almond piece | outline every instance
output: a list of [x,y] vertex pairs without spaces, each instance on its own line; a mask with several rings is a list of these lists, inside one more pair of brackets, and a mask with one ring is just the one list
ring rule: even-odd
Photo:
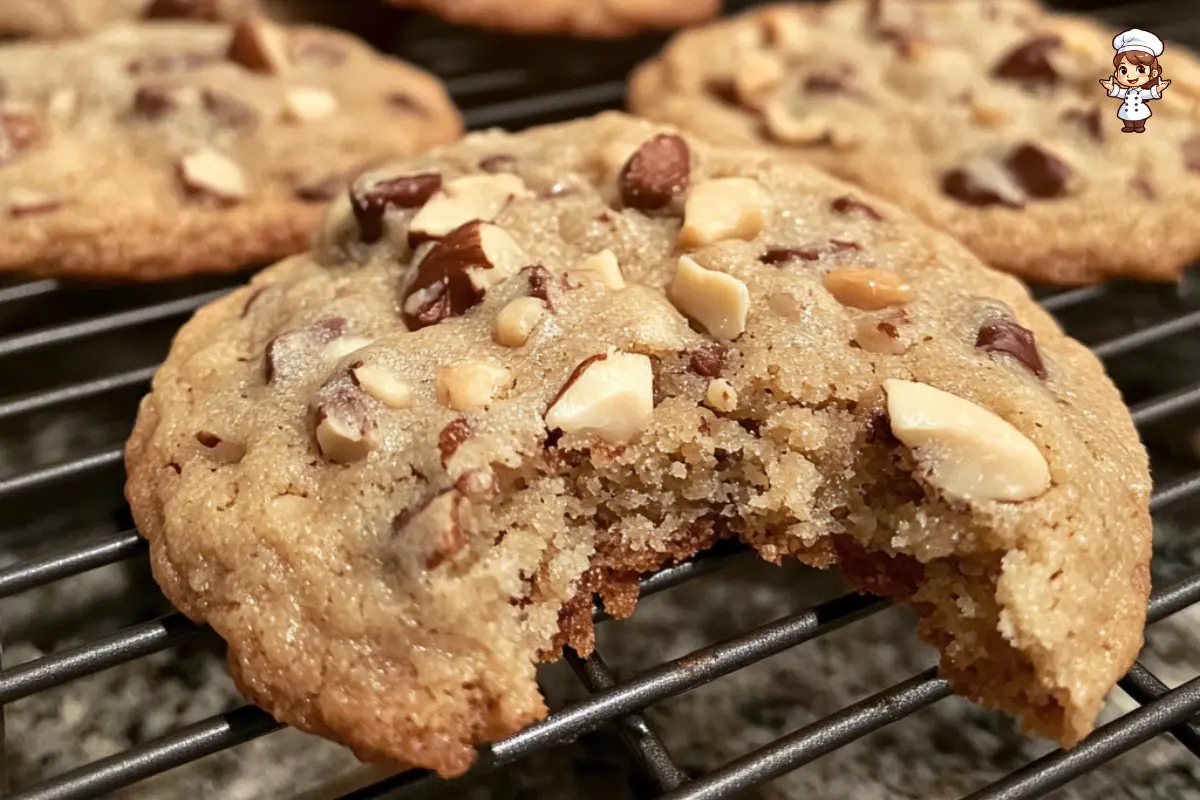
[[744,283],[731,275],[702,267],[689,256],[683,256],[679,259],[671,291],[671,298],[678,309],[698,323],[717,339],[732,340],[745,331],[750,302],[749,290]]
[[326,459],[341,463],[349,463],[364,458],[374,446],[375,421],[364,403],[360,394],[348,384],[325,390],[318,406],[314,435],[320,452]]
[[691,167],[690,149],[683,137],[673,133],[663,133],[651,137],[643,142],[627,161],[618,176],[618,189],[622,203],[626,207],[649,213],[664,213],[670,210],[674,200],[687,190]]
[[438,367],[435,377],[435,390],[440,403],[453,410],[465,411],[483,407],[491,403],[500,392],[511,387],[515,380],[511,371],[502,366],[480,361],[466,361]]
[[332,362],[340,361],[347,356],[372,344],[374,340],[361,337],[350,336],[334,339],[324,347],[321,354],[323,359]]
[[913,295],[912,288],[893,272],[877,268],[839,267],[828,272],[824,279],[824,286],[840,304],[848,307],[871,311],[909,302]]
[[607,288],[615,290],[624,289],[626,285],[616,256],[610,249],[605,249],[582,260],[572,268],[571,272],[591,272],[598,276]]
[[360,362],[351,367],[350,373],[353,382],[362,389],[365,393],[389,408],[396,409],[406,408],[410,404],[411,390],[409,386],[384,367],[376,364]]
[[332,93],[324,89],[315,87],[296,87],[288,90],[286,94],[283,110],[284,117],[293,122],[301,123],[325,118],[333,115],[338,107],[337,99]]
[[911,448],[929,483],[953,499],[969,502],[986,501],[1019,502],[1037,497],[1050,488],[1051,476],[1046,459],[1034,443],[1009,423],[992,412],[964,399],[922,383],[889,378],[884,384],[892,433],[905,445]]
[[728,413],[737,409],[738,397],[736,390],[728,380],[718,378],[710,381],[706,387],[705,400],[707,405],[714,410],[724,413]]
[[179,169],[181,178],[187,188],[225,200],[235,200],[245,198],[248,194],[247,182],[244,173],[237,164],[225,156],[211,149],[202,149],[187,154],[180,161]]
[[510,173],[464,176],[448,182],[430,197],[412,219],[409,229],[409,241],[412,246],[433,239],[440,239],[466,223],[477,220],[489,222],[497,218],[512,199],[531,195],[522,178]]
[[682,248],[694,248],[728,239],[751,240],[762,231],[771,202],[757,181],[749,178],[732,177],[708,180],[693,186],[685,205],[684,222],[678,236],[678,246]]
[[493,338],[497,343],[507,347],[521,347],[526,343],[533,330],[547,312],[544,301],[534,297],[519,297],[508,303],[496,316],[493,326]]
[[567,434],[593,435],[608,443],[618,443],[630,440],[648,425],[653,415],[653,369],[649,356],[612,351],[588,358],[576,368],[545,414],[545,423],[550,430],[558,429]]

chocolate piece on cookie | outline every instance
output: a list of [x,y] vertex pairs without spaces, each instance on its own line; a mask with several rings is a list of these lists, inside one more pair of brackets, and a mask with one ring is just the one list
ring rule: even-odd
[[721,0],[610,0],[601,3],[590,0],[544,0],[538,3],[527,3],[520,0],[474,0],[464,3],[453,0],[387,0],[397,6],[419,8],[455,23],[526,34],[565,34],[596,38],[612,38],[629,36],[647,30],[676,28],[711,18],[720,12]]
[[[329,210],[314,251],[268,268],[248,286],[202,309],[180,332],[145,401],[127,449],[128,497],[164,592],[191,618],[211,624],[229,643],[232,672],[245,695],[283,720],[346,743],[362,756],[460,774],[474,760],[474,746],[514,731],[546,714],[534,667],[566,645],[589,652],[593,592],[627,614],[637,575],[691,555],[721,537],[738,536],[767,558],[840,565],[855,585],[911,603],[958,692],[1020,715],[1027,727],[1071,745],[1089,732],[1106,694],[1142,646],[1150,551],[1148,464],[1127,411],[1094,355],[1062,333],[1015,279],[985,267],[963,247],[886,203],[812,169],[759,151],[730,151],[618,114],[511,134],[492,131],[363,176]],[[649,180],[651,208],[630,204],[630,181]],[[511,155],[502,173],[487,170],[496,153]]]
[[[350,179],[365,168],[454,138],[461,132],[461,120],[438,81],[414,67],[376,54],[352,37],[319,28],[278,26],[258,18],[231,24],[195,22],[146,22],[112,28],[82,39],[52,43],[17,43],[0,48],[0,74],[8,87],[0,105],[0,268],[47,275],[152,280],[195,273],[228,271],[274,260],[304,249],[328,199],[343,194]],[[388,98],[403,91],[421,102],[423,114],[399,108]],[[340,52],[342,60],[332,65],[322,52]]]
[[1200,228],[1191,217],[1200,203],[1200,174],[1189,170],[1200,85],[1200,61],[1179,46],[1170,46],[1160,62],[1170,86],[1154,101],[1147,136],[1125,135],[1117,115],[1122,101],[1110,97],[1098,81],[1113,75],[1113,32],[1081,17],[1050,13],[1032,0],[887,0],[835,0],[829,4],[796,3],[767,6],[678,35],[657,58],[638,69],[630,83],[630,107],[639,114],[683,127],[725,145],[765,145],[804,159],[887,198],[960,239],[989,264],[1035,281],[1076,285],[1116,277],[1171,281],[1200,254]]

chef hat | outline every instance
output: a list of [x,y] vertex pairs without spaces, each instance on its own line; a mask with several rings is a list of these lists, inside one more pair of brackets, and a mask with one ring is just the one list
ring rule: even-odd
[[1130,51],[1142,51],[1157,57],[1161,55],[1164,49],[1163,43],[1156,35],[1140,29],[1130,29],[1116,36],[1113,40],[1113,46],[1118,54]]

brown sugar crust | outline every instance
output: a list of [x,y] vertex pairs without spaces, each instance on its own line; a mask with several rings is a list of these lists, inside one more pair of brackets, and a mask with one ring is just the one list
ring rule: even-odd
[[516,0],[388,0],[398,6],[417,7],[456,23],[527,34],[571,34],[584,37],[607,38],[625,37],[647,30],[675,28],[709,19],[720,11],[721,0],[561,0],[548,0],[538,3],[526,3]]
[[[461,132],[461,119],[437,80],[407,64],[378,55],[350,36],[320,28],[165,21],[112,28],[84,39],[52,43],[13,44],[0,51],[0,77],[4,82],[0,128],[0,269],[55,276],[156,280],[203,272],[222,272],[270,262],[304,249],[325,205],[358,170],[452,139]],[[205,185],[212,163],[201,161],[195,176],[182,173],[185,157],[200,152],[214,154],[241,177],[241,191],[229,196],[223,184]],[[236,55],[227,55],[237,32],[249,43]],[[267,56],[255,49],[261,33]],[[283,52],[282,60],[271,61],[271,52]]]
[[[1200,138],[1195,137],[1200,111],[1200,62],[1181,46],[1169,44],[1160,62],[1170,86],[1152,103],[1145,135],[1122,133],[1117,101],[1098,82],[1113,74],[1113,31],[1082,17],[1049,13],[1030,0],[885,0],[837,0],[829,4],[791,3],[765,7],[678,34],[658,57],[639,68],[630,81],[630,108],[636,113],[683,127],[722,145],[763,144],[810,162],[892,200],[929,223],[956,236],[991,266],[1037,281],[1064,284],[1088,283],[1115,277],[1173,281],[1200,253],[1200,229],[1189,217],[1200,202]],[[946,194],[943,181],[964,183],[964,174],[989,205],[973,205]]]
[[[246,696],[287,722],[345,743],[365,758],[460,773],[473,762],[474,745],[511,733],[545,714],[533,668],[565,643],[590,651],[592,593],[617,617],[632,612],[638,575],[736,534],[774,562],[792,555],[824,567],[839,563],[858,586],[908,602],[920,613],[922,634],[943,649],[942,671],[963,694],[1020,715],[1027,727],[1071,745],[1089,731],[1106,693],[1131,664],[1142,643],[1151,535],[1147,460],[1121,398],[1090,351],[1064,335],[1015,279],[986,268],[959,244],[839,181],[763,152],[718,149],[619,114],[516,133],[488,132],[365,176],[328,212],[313,253],[289,258],[201,311],[180,331],[145,400],[127,448],[128,498],[163,591],[189,618],[212,625],[228,642],[233,673]],[[1008,432],[904,446],[913,414],[900,405],[902,386],[930,385],[1008,421]],[[947,412],[933,401],[917,410],[935,420]],[[689,257],[681,260],[681,213]]]

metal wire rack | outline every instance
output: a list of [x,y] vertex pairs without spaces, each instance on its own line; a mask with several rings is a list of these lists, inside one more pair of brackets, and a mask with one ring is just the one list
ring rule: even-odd
[[[603,727],[613,726],[657,797],[679,800],[722,799],[782,775],[949,696],[950,686],[931,668],[696,778],[679,767],[641,712],[652,705],[881,611],[885,601],[849,594],[781,618],[620,681],[597,652],[584,661],[566,654],[588,697],[483,750],[474,774],[485,772]],[[239,278],[223,278],[133,289],[68,287],[50,279],[0,285],[0,445],[21,449],[19,435],[66,412],[114,407],[122,409],[115,419],[98,420],[120,431],[131,420],[135,402],[165,351],[171,331],[192,311],[227,291]],[[624,72],[661,43],[656,39],[597,46],[546,40],[512,66],[512,43],[498,37],[466,34],[420,20],[403,30],[395,47],[407,57],[442,74],[473,128],[497,124],[514,127],[582,115],[621,103]],[[28,543],[30,555],[0,570],[0,600],[144,554],[143,544],[133,529],[45,549],[39,532],[96,516],[122,515],[120,495],[120,441],[94,448],[87,442],[66,447],[61,459],[0,475],[0,535]],[[1100,728],[1071,752],[1056,751],[969,795],[970,800],[1009,800],[1042,796],[1097,765],[1164,733],[1200,757],[1200,676],[1171,690],[1139,662],[1119,684],[1141,707]],[[282,727],[261,710],[247,705],[4,796],[22,800],[66,800],[95,797],[273,732]],[[0,706],[177,645],[206,633],[179,614],[168,614],[0,671]],[[1157,347],[1198,335],[1200,312],[1183,299],[1185,289],[1105,286],[1047,294],[1042,303],[1074,330],[1105,309],[1126,307],[1142,296],[1167,309],[1128,330],[1093,341],[1093,349],[1110,365],[1152,358]],[[1200,381],[1147,396],[1133,372],[1117,373],[1143,432],[1200,411]],[[655,594],[720,569],[739,555],[738,546],[726,545],[642,580],[642,595]],[[430,773],[408,772],[346,795],[344,800],[438,796],[447,786]],[[1199,572],[1155,589],[1148,612],[1150,625],[1200,600]],[[1157,515],[1200,495],[1200,471],[1183,471],[1160,482],[1151,503]]]

